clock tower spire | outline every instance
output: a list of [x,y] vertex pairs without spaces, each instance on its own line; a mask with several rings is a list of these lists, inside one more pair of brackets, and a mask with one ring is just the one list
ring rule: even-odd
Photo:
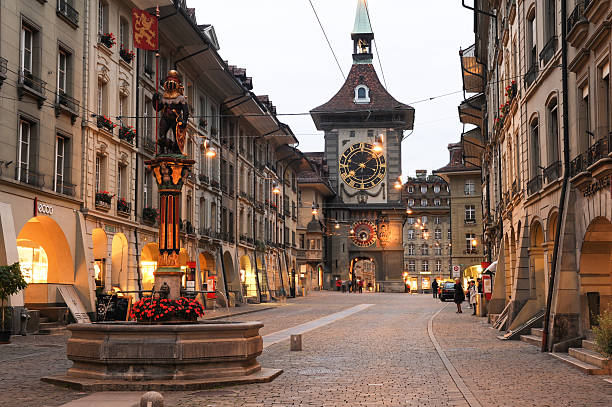
[[372,64],[373,59],[372,48],[371,48],[374,35],[371,26],[367,4],[367,0],[358,0],[354,27],[351,36],[354,42],[353,61],[354,64]]

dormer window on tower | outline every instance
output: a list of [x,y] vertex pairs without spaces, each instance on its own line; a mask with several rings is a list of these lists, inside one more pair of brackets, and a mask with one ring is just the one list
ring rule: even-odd
[[355,88],[355,103],[370,103],[370,98],[369,89],[366,85],[360,85]]

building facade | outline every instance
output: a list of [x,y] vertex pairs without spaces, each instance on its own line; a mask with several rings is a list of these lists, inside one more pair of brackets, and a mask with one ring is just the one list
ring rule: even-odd
[[[600,312],[610,304],[612,265],[610,256],[611,206],[609,189],[610,177],[610,140],[609,33],[602,27],[611,5],[606,1],[545,1],[500,1],[492,3],[478,2],[476,16],[476,40],[473,55],[462,55],[464,84],[477,84],[470,90],[483,96],[479,118],[482,119],[481,148],[474,154],[481,157],[484,184],[485,232],[497,269],[490,312],[500,312],[507,307],[509,329],[516,328],[532,317],[549,310],[547,346],[551,347],[568,339],[588,333]],[[498,15],[498,28],[488,15]]]
[[373,65],[372,43],[373,35],[365,1],[359,0],[354,28],[351,37],[354,43],[353,64],[345,82],[336,95],[326,103],[312,110],[311,115],[318,130],[325,131],[325,159],[329,166],[330,185],[337,195],[325,204],[325,215],[331,225],[340,224],[338,235],[331,236],[327,249],[329,256],[327,262],[329,279],[332,284],[336,280],[357,280],[352,266],[359,260],[369,260],[376,264],[376,283],[380,290],[403,291],[402,274],[403,270],[402,224],[405,213],[399,192],[393,187],[401,172],[401,142],[404,130],[412,129],[414,117],[414,108],[396,101],[381,84]]
[[440,177],[427,174],[427,170],[417,170],[416,177],[407,179],[402,188],[403,201],[406,206],[407,218],[403,228],[404,256],[404,271],[407,283],[412,291],[426,292],[431,290],[431,284],[435,278],[439,281],[450,278],[451,230],[451,212],[450,190],[447,183]]
[[[208,305],[267,301],[299,293],[302,282],[298,267],[299,173],[314,170],[309,160],[293,146],[298,143],[290,128],[278,120],[275,108],[268,96],[256,96],[246,70],[227,64],[220,55],[214,26],[198,24],[194,11],[184,1],[104,0],[92,2],[3,2],[0,54],[1,93],[13,102],[3,105],[0,116],[3,130],[1,163],[2,265],[19,261],[30,287],[11,300],[11,305],[39,309],[66,305],[57,288],[64,285],[73,290],[93,318],[98,296],[112,292],[135,298],[150,293],[158,255],[158,189],[145,163],[156,154],[157,125],[152,101],[171,68],[179,71],[190,111],[185,154],[196,162],[182,193],[180,263],[185,272],[184,287]],[[132,8],[154,11],[159,4],[159,53],[135,49],[132,34]]]

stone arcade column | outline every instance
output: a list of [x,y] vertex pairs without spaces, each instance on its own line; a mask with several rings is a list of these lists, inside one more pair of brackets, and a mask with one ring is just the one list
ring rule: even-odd
[[195,162],[182,155],[160,155],[145,163],[155,176],[160,195],[159,207],[160,213],[159,240],[159,255],[157,268],[155,272],[154,291],[159,292],[169,289],[168,298],[175,299],[181,297],[181,286],[182,274],[179,263],[180,240],[179,231],[181,212],[181,194],[183,185],[186,178],[190,173]]

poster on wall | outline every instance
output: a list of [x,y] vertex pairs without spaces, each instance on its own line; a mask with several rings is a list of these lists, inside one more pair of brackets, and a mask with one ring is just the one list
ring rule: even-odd
[[452,269],[452,277],[455,278],[460,278],[460,270],[461,272],[460,266],[456,265],[454,265]]

